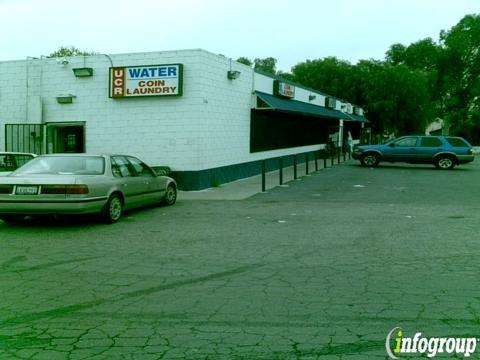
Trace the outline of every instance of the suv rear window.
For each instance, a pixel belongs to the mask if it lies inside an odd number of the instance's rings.
[[[435,137],[422,137],[420,146],[423,147],[438,147],[442,146],[442,144],[441,140]]]
[[[447,137],[445,138],[451,146],[456,147],[470,147],[463,139],[454,137]]]

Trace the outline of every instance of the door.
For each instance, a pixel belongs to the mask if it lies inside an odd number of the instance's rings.
[[[425,163],[431,162],[434,155],[440,152],[443,148],[443,144],[441,140],[436,137],[429,136],[425,136],[420,138],[420,143],[417,151],[418,157],[418,161]]]
[[[165,192],[165,188],[161,186],[159,179],[152,169],[140,160],[137,158],[130,156],[125,156],[134,169],[137,176],[143,180],[145,187],[145,193],[141,200],[145,203],[158,203],[162,198]]]
[[[385,153],[385,159],[388,161],[396,161],[405,162],[416,161],[417,157],[416,153],[417,149],[418,137],[403,137],[396,140],[386,146]]]
[[[5,124],[5,151],[12,152],[20,152],[42,154],[43,142],[43,131],[44,129],[42,124]]]
[[[111,160],[112,162],[112,172],[115,177],[119,178],[121,191],[123,192],[125,199],[125,208],[131,208],[140,206],[146,203],[147,195],[150,189],[148,178],[141,176],[139,176],[132,164],[123,156],[112,156]]]
[[[60,124],[47,124],[47,153],[85,153],[85,146],[84,125],[77,123],[64,123]]]

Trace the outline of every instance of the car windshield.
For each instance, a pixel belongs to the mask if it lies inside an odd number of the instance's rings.
[[[11,174],[11,176],[20,176],[38,174],[61,175],[100,175],[104,173],[105,167],[105,162],[103,157],[97,156],[47,156],[43,157],[38,157],[32,160]]]

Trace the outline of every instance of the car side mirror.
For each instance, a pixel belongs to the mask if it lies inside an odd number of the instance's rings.
[[[391,143],[387,146],[391,147],[395,147],[395,143]]]

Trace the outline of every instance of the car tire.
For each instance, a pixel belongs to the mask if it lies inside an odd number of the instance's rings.
[[[164,198],[163,199],[162,203],[168,206],[175,204],[177,196],[177,190],[175,185],[171,184],[169,184],[166,189]]]
[[[123,200],[119,194],[112,194],[105,205],[102,214],[102,220],[107,224],[112,224],[118,221],[121,217],[123,213]]]
[[[5,215],[0,215],[0,220],[2,220],[6,223],[12,225],[20,224],[25,218],[25,216],[24,215],[14,214],[7,214]]]
[[[436,157],[434,161],[434,164],[437,169],[448,170],[452,169],[454,168],[456,164],[455,160],[452,156],[448,155],[441,155],[437,157]]]
[[[379,155],[375,153],[365,153],[360,159],[360,161],[363,166],[370,167],[376,167],[378,164],[380,160]]]

